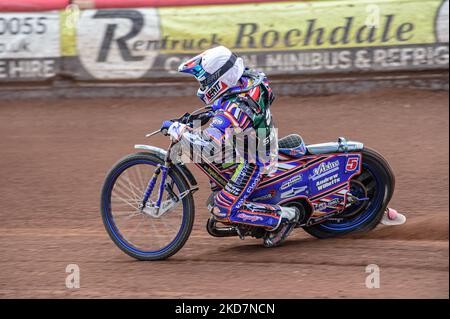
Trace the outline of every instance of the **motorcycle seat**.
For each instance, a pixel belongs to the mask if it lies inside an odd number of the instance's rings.
[[[279,152],[285,155],[296,158],[300,157],[305,155],[307,151],[306,146],[301,136],[297,134],[291,134],[289,135],[284,137],[278,140],[278,144]]]

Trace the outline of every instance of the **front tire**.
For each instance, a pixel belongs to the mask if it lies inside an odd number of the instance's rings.
[[[319,224],[304,227],[304,231],[317,238],[327,238],[334,237],[354,232],[366,232],[375,228],[380,222],[382,217],[393,194],[395,186],[395,179],[391,168],[385,159],[377,152],[369,148],[362,149],[362,169],[361,174],[351,179],[358,183],[364,185],[370,192],[369,200],[363,210],[353,215],[348,210],[352,209],[352,206],[348,207],[334,219],[326,220]],[[344,218],[347,214],[348,218]]]
[[[192,230],[195,212],[193,196],[190,192],[184,197],[179,205],[182,211],[177,218],[171,210],[157,219],[144,214],[136,208],[140,197],[144,192],[150,176],[157,166],[165,163],[162,159],[150,153],[137,153],[125,157],[115,164],[106,177],[101,194],[101,215],[106,230],[113,242],[124,252],[135,259],[149,261],[162,260],[172,256],[184,246]],[[124,217],[123,209],[127,209],[132,213],[124,216],[130,220],[136,218],[143,218],[153,226],[136,235],[143,237],[138,244],[126,236],[123,227],[118,225],[119,217]],[[120,180],[121,176],[125,176],[128,183],[134,175],[135,181],[139,175],[144,182],[133,185],[120,190],[119,206],[114,207],[111,200],[115,187],[121,186]],[[189,190],[189,185],[177,170],[169,170],[167,177],[180,194]],[[168,227],[173,233],[173,241],[169,235],[168,244],[158,244],[167,229],[163,229],[170,221],[163,219],[168,216],[175,219],[175,226]],[[131,169],[139,165],[139,173],[131,174]],[[151,230],[155,231],[154,237],[148,236]],[[138,220],[139,225],[142,230],[142,221]],[[121,215],[116,217],[114,209]],[[143,169],[150,170],[145,175]],[[126,192],[130,197],[125,198]]]

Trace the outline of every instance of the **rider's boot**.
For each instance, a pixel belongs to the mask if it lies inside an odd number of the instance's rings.
[[[289,235],[295,227],[296,223],[298,222],[299,216],[299,210],[294,207],[281,207],[281,218],[280,223],[277,228],[272,231],[267,232],[263,243],[265,247],[272,247],[279,246]]]

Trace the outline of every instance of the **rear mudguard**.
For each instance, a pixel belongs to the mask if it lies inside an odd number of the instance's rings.
[[[176,163],[174,163],[174,168],[178,170],[185,179],[192,189],[193,188],[197,188],[197,182],[195,178],[188,168],[186,167],[184,163],[180,162]],[[164,161],[165,157],[166,157],[167,151],[163,149],[153,146],[145,145],[141,145],[139,144],[134,146],[136,150],[137,149],[143,150],[152,154]]]

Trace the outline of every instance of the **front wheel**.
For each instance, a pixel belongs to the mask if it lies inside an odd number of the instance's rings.
[[[366,197],[370,199],[362,202],[358,202],[348,207],[341,213],[335,217],[318,224],[304,227],[305,231],[317,238],[328,238],[346,234],[357,231],[368,231],[373,229],[379,224],[393,193],[395,185],[395,180],[391,169],[389,165],[379,153],[369,148],[364,148],[362,152],[362,169],[361,173],[350,181],[350,192],[358,198]]]
[[[149,153],[137,153],[128,156],[119,161],[111,170],[107,176],[102,189],[101,198],[101,213],[104,225],[110,237],[117,246],[127,254],[139,260],[161,260],[170,257],[182,248],[190,235],[193,226],[194,216],[194,203],[192,194],[186,181],[176,170],[168,170],[165,182],[161,187],[161,176],[158,177],[144,209],[142,207],[142,202],[149,183],[158,167],[164,163],[159,157]],[[160,215],[155,209],[160,189],[163,189],[161,207],[165,206],[171,208]]]

